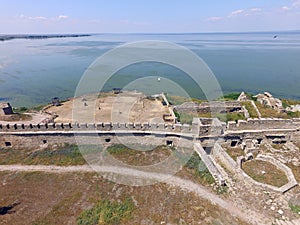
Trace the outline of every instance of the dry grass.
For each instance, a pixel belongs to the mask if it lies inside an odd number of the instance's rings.
[[[170,147],[166,146],[159,146],[154,148],[154,149],[146,151],[142,151],[131,149],[123,145],[115,145],[108,147],[107,152],[109,152],[113,157],[126,164],[136,166],[141,166],[152,165],[161,162],[166,159],[172,154],[172,150]]]
[[[262,116],[262,117],[269,118],[280,118],[284,119],[297,118],[300,116],[300,112],[292,113],[294,112],[280,112],[276,110],[271,108],[271,107],[260,104],[262,103],[256,102],[255,103],[256,105]]]
[[[244,154],[244,152],[241,147],[225,147],[228,154],[232,158],[236,161],[237,157],[239,156],[243,156]]]
[[[245,106],[245,107],[249,113],[249,116],[252,118],[258,118],[258,115],[255,109],[250,101],[244,101],[240,103],[244,106]]]
[[[296,180],[298,181],[296,182],[300,182],[300,166],[296,166],[290,163],[289,165],[288,163],[288,167],[291,168],[292,171],[294,175]]]
[[[166,96],[168,100],[171,105],[180,105],[186,102],[191,102],[191,101],[199,104],[203,102],[205,102],[208,100],[202,100],[194,98],[190,98],[181,96],[176,96],[166,95]]]
[[[39,150],[32,152],[24,150],[4,149],[0,149],[0,164],[3,165],[14,164],[37,165],[39,164],[44,165],[58,165],[62,166],[75,165],[82,165],[86,163],[86,162],[79,150],[77,146],[73,145],[68,145],[56,150],[47,149]]]
[[[282,170],[279,170],[276,166],[271,163],[265,161],[257,160],[251,160],[246,162],[242,165],[243,169],[250,177],[259,182],[271,185],[278,187],[282,186],[288,182],[288,180],[285,174]],[[265,171],[265,174],[262,173],[262,171]]]
[[[17,113],[15,113],[11,115],[3,116],[2,115],[1,120],[10,122],[15,121],[28,121],[32,120],[32,116],[27,114]]]
[[[13,208],[12,213],[1,216],[0,224],[12,224],[16,225],[31,224],[76,224],[76,220],[81,212],[96,205],[100,200],[107,200],[113,202],[122,202],[127,198],[131,198],[135,204],[135,209],[132,213],[130,219],[122,220],[122,225],[141,224],[160,224],[164,221],[171,224],[225,224],[231,225],[246,224],[232,216],[227,212],[208,201],[200,198],[191,193],[187,193],[179,189],[161,183],[150,186],[134,187],[116,184],[103,179],[92,173],[53,174],[41,173],[0,173],[0,180],[6,185],[0,185],[0,207],[8,205],[18,201],[20,204]]]
[[[274,149],[281,150],[283,149],[284,144],[271,144],[271,145]]]
[[[300,101],[298,100],[284,99],[281,100],[284,108],[288,107],[288,106],[300,104]]]

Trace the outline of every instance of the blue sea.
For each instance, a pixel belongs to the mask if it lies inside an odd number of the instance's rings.
[[[42,39],[15,39],[7,41],[0,41],[0,101],[9,101],[14,107],[24,106],[29,107],[50,102],[52,97],[58,97],[62,99],[73,97],[79,80],[91,63],[106,52],[125,43],[146,40],[159,40],[172,42],[183,46],[191,50],[204,60],[217,78],[224,93],[247,91],[254,94],[265,91],[269,91],[276,97],[285,98],[300,99],[300,31],[291,31],[289,32],[233,33],[204,33],[182,34],[95,34],[85,37],[77,37]],[[194,84],[189,79],[183,72],[170,66],[151,63],[140,63],[120,70],[114,79],[105,86],[107,90],[116,87],[121,87],[132,78],[154,75],[171,78],[189,92],[190,96],[199,98],[203,97],[201,90]]]

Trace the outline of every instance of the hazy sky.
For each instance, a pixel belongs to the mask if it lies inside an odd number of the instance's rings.
[[[258,31],[281,30],[300,30],[300,0],[185,0],[104,0],[4,0],[0,0],[0,33],[87,33],[102,33],[111,32],[115,33],[146,32],[191,32]]]

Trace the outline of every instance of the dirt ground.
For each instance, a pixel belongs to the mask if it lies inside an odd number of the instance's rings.
[[[50,119],[50,116],[46,114],[34,113],[26,113],[25,115],[31,116],[29,117],[32,119],[24,120],[7,121],[1,121],[0,119],[0,124],[38,124],[43,122],[47,120],[48,119]]]
[[[132,198],[135,204],[135,208],[129,221],[122,221],[122,224],[201,224],[224,224],[237,225],[245,223],[232,216],[223,209],[191,193],[186,192],[166,184],[158,184],[150,186],[138,187],[125,186],[113,183],[105,180],[93,173],[76,173],[56,174],[37,172],[1,172],[0,175],[0,207],[13,206],[8,212],[0,216],[0,224],[76,224],[76,219],[83,210],[92,207],[95,203],[101,199],[108,199],[112,201],[119,201],[126,198]]]
[[[76,122],[80,123],[111,122],[142,122],[140,123],[149,122],[163,122],[163,114],[169,113],[168,108],[162,104],[162,102],[157,99],[153,100],[147,99],[142,93],[129,92],[125,92],[120,94],[114,94],[112,93],[99,96],[95,94],[87,95],[83,97],[73,99],[65,102],[60,106],[53,106],[47,109],[47,112],[58,116],[54,121],[58,123],[65,123]]]
[[[274,219],[273,224],[285,224],[289,225],[292,224],[300,224],[300,213],[293,211],[290,206],[290,201],[297,199],[296,196],[300,196],[300,190],[299,186],[295,187],[283,194],[274,192],[270,190],[251,184],[240,178],[234,174],[228,173],[227,181],[231,195],[231,199],[241,206],[245,207],[254,207],[261,213]],[[297,142],[289,142],[283,145],[275,146],[266,141],[262,143],[258,150],[260,154],[270,155],[290,167],[294,174],[297,181],[300,182],[299,146],[297,146]],[[259,165],[255,164],[251,164],[251,169],[254,176],[262,178],[262,181],[266,183],[271,183],[275,186],[277,182],[281,182],[286,178],[281,175],[274,167],[265,162]],[[233,155],[234,148],[223,145],[227,150],[230,156],[236,159],[236,156],[244,155],[239,147],[234,149],[238,150]],[[262,171],[268,173],[262,176]],[[256,161],[253,160],[247,163],[252,163]],[[299,207],[300,203],[297,203],[297,207]]]

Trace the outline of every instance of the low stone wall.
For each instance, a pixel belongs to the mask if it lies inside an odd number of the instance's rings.
[[[221,162],[230,172],[235,173],[237,172],[237,164],[227,153],[221,146],[219,143],[215,143],[215,144],[212,150],[211,154],[212,156],[217,162]]]
[[[213,162],[207,154],[203,148],[200,143],[195,143],[194,145],[194,149],[201,159],[206,166],[210,173],[211,173],[215,180],[219,182],[219,184],[220,184],[224,183],[224,179],[222,175]]]
[[[292,188],[298,184],[291,169],[282,163],[278,160],[270,156],[264,155],[258,155],[256,158],[256,159],[269,162],[276,166],[279,169],[283,171],[286,175],[288,179],[288,183],[285,185],[279,188],[279,191],[283,193],[287,191]]]
[[[254,118],[250,118],[245,121],[246,120],[240,120],[237,122],[232,121],[228,122],[227,127],[227,131],[252,130],[257,130],[278,129],[296,129],[300,128],[300,119],[280,119],[264,118],[258,119]]]
[[[298,185],[298,184],[290,168],[281,163],[281,162],[270,156],[262,155],[257,155],[256,159],[269,162],[276,166],[278,169],[283,170],[286,175],[288,179],[288,183],[280,187],[277,187],[270,185],[258,182],[253,179],[247,174],[242,170],[242,164],[245,160],[245,158],[243,157],[238,157],[237,162],[238,160],[238,165],[240,172],[240,173],[246,181],[260,187],[268,189],[274,191],[282,193],[286,192],[292,188]]]

